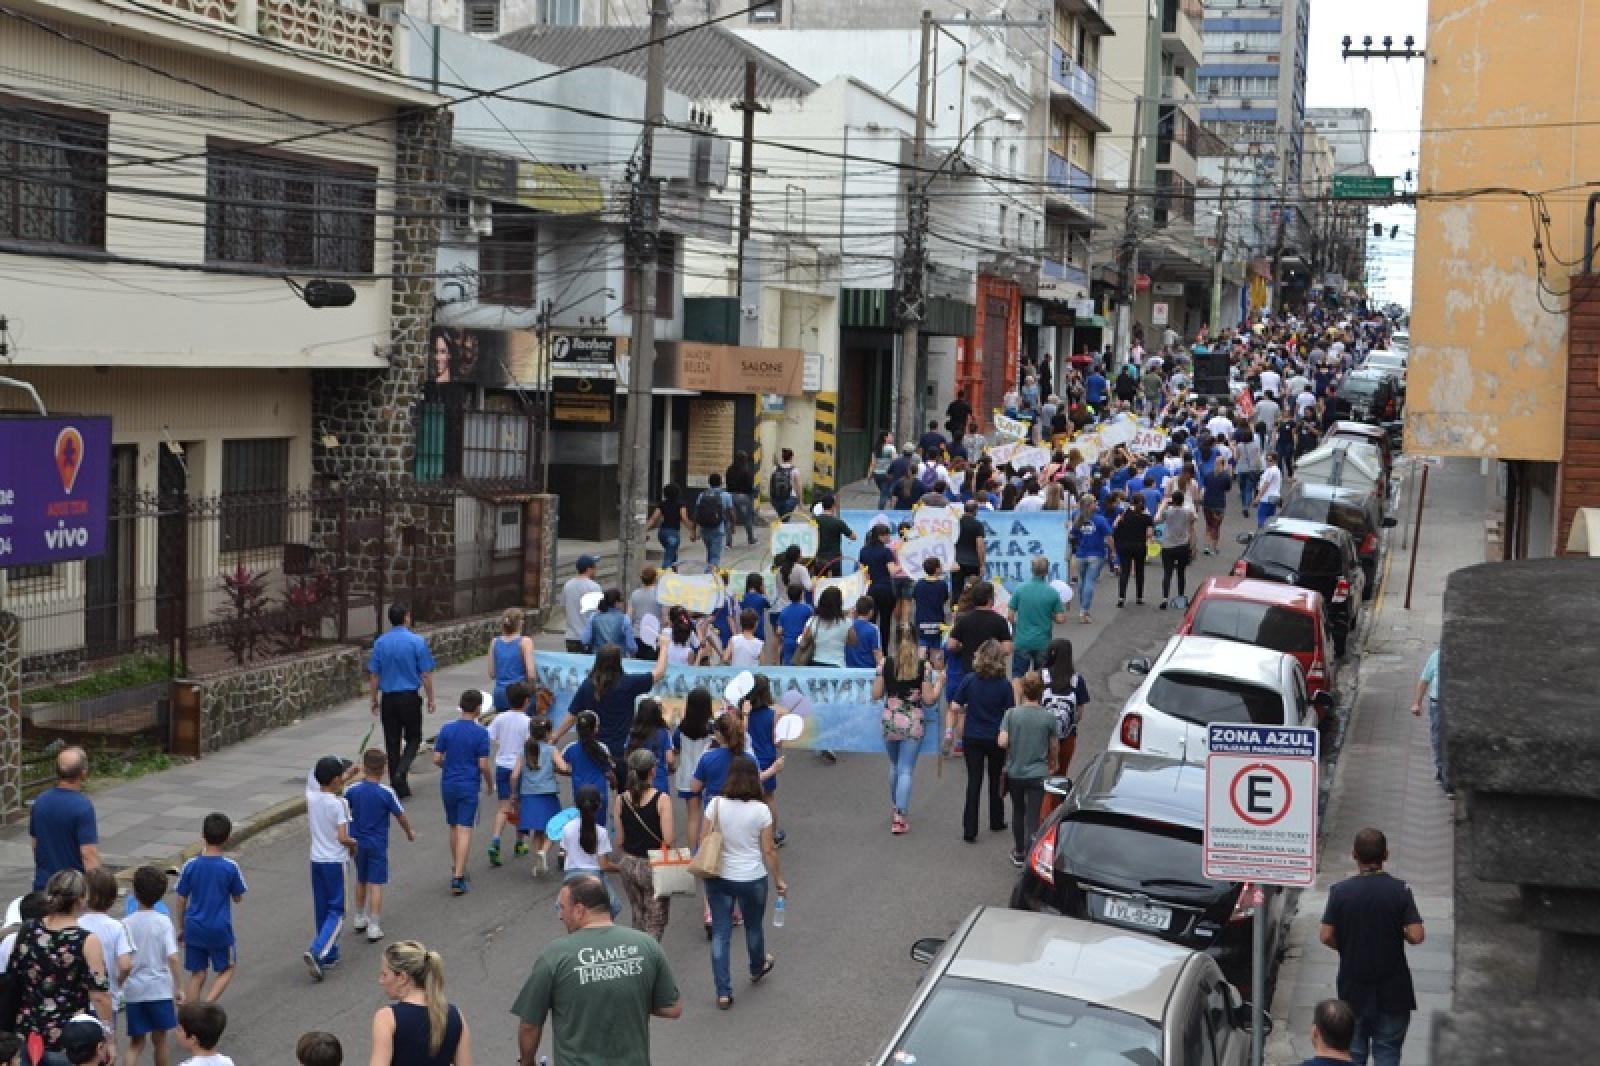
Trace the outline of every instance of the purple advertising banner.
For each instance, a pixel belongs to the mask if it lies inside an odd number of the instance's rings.
[[[102,416],[36,417],[0,417],[0,566],[36,565],[99,556],[105,552],[112,434],[111,418]]]

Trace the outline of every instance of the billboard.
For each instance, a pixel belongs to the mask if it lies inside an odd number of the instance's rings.
[[[497,330],[436,326],[431,329],[428,356],[428,380],[435,384],[469,384],[492,388],[503,388],[518,385],[528,386],[536,383],[538,371],[537,342],[532,332],[525,330]]]
[[[109,416],[49,417],[0,417],[0,494],[0,566],[39,565],[99,556],[105,552],[112,434]]]

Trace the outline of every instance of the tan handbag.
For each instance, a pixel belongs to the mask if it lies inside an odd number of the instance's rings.
[[[705,880],[721,876],[723,844],[723,835],[717,819],[713,813],[709,829],[700,839],[698,851],[689,864],[689,872],[698,879]],[[721,798],[718,797],[712,800],[714,807]]]
[[[815,649],[815,617],[807,622],[798,642],[792,658],[792,666],[809,666],[812,662]]]

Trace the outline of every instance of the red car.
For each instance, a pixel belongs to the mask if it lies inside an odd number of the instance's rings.
[[[1178,633],[1233,640],[1291,654],[1297,658],[1305,675],[1309,697],[1325,691],[1332,695],[1337,658],[1333,653],[1329,633],[1325,623],[1322,596],[1318,591],[1292,585],[1233,576],[1208,578],[1200,587],[1191,602]]]

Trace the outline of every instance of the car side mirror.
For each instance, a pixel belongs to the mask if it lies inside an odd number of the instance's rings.
[[[1232,1024],[1238,1030],[1248,1033],[1252,1029],[1254,1006],[1248,1002],[1241,1002],[1234,1009],[1232,1013]],[[1268,1037],[1272,1034],[1274,1027],[1273,1019],[1270,1014],[1263,1012],[1263,1034]]]
[[[1255,533],[1247,532],[1239,533],[1236,539],[1238,544],[1247,545],[1251,543]]]
[[[1145,657],[1137,657],[1129,661],[1127,665],[1127,672],[1139,675],[1147,675],[1152,668],[1152,663],[1150,659]]]
[[[1398,525],[1398,518],[1394,516],[1385,516],[1382,523],[1384,528],[1392,528]]]
[[[910,952],[910,956],[913,960],[923,964],[927,964],[932,962],[947,941],[943,938],[930,937],[919,939],[913,943]]]
[[[1334,704],[1334,699],[1332,693],[1326,690],[1321,690],[1312,697],[1311,702],[1314,707],[1332,710]]]

